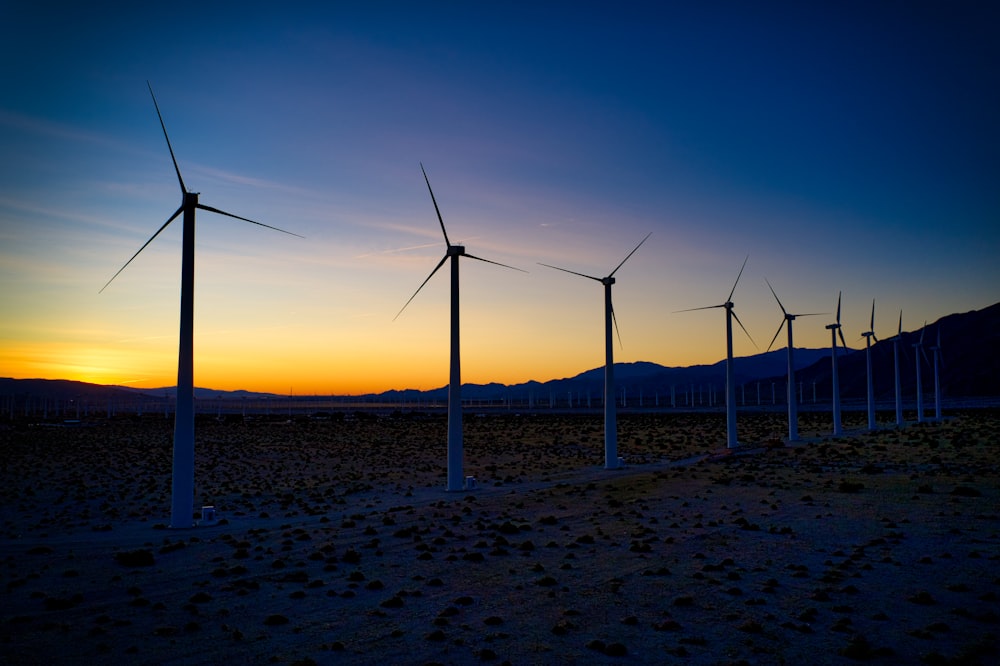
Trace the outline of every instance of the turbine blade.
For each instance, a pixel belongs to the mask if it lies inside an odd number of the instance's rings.
[[[748,338],[755,347],[755,348],[759,349],[752,337],[742,323],[738,317],[734,310],[730,310],[734,319],[735,319]]]
[[[183,211],[183,205],[176,210],[175,212],[139,249],[112,277],[98,292],[101,293],[146,247]]]
[[[875,299],[873,299],[872,309],[871,313],[870,326],[869,331],[873,332],[874,334],[874,326],[875,304]]]
[[[727,299],[727,302],[731,301],[733,294],[747,262],[750,255],[747,255],[736,280],[734,283],[733,287],[729,296]]]
[[[901,336],[902,330],[902,310],[900,310],[899,318],[898,331],[897,336]]]
[[[421,162],[420,166],[426,182],[440,224],[446,243],[447,248],[451,246],[436,199],[431,187],[425,170]]]
[[[783,319],[769,345],[767,349],[768,353],[770,351],[779,334],[780,334],[782,329],[786,325],[786,321],[787,320]]]
[[[613,303],[611,307],[611,312],[613,324],[619,341],[620,349],[624,350],[623,349],[623,345],[620,334],[613,306]]]
[[[269,225],[265,224],[218,209],[213,207],[198,203],[197,208],[222,215],[227,216],[247,222],[283,233],[305,239],[304,236]]]
[[[695,311],[720,308],[725,307],[725,304],[721,304],[717,305],[685,309],[677,311],[673,311],[674,313],[678,313]]]
[[[922,327],[918,345],[923,345],[924,337],[926,330],[926,320],[923,327]]]
[[[620,263],[607,277],[613,277],[617,271],[639,248],[651,235],[652,232],[649,232],[640,242]]]
[[[777,296],[772,286],[765,277],[765,281],[769,287],[784,315],[788,314],[780,300]],[[780,332],[780,327],[779,330]]]
[[[842,347],[847,348],[846,342],[842,332],[842,328],[838,328],[837,331],[838,332]]]
[[[412,295],[393,319],[394,322],[402,313],[419,292],[433,276],[438,271],[448,258],[448,255],[446,254]]]
[[[147,85],[150,91],[157,113],[168,147],[179,182],[183,194],[184,193],[188,193],[184,183],[165,127],[155,96],[148,80],[147,81]]]
[[[515,267],[479,257],[471,254],[466,253],[462,256],[480,261],[496,265],[503,267],[521,272],[527,273],[528,271]]]
[[[839,326],[841,318],[841,298],[842,292],[838,292],[838,302],[836,316],[836,322]]]
[[[601,282],[601,278],[599,278],[566,269],[551,265],[540,262],[536,262],[540,265],[564,272],[579,276]]]

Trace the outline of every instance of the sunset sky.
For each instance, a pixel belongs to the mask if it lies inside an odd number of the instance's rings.
[[[988,2],[683,3],[658,9],[627,3],[331,3],[329,8],[295,9],[293,3],[139,3],[110,11],[84,2],[55,10],[16,0],[0,7],[0,376],[58,378],[143,387],[169,386],[176,382],[181,222],[176,220],[102,294],[97,291],[181,204],[179,187],[146,82],[153,86],[185,182],[202,203],[303,235],[304,240],[199,210],[197,221],[195,384],[204,387],[304,394],[338,394],[444,386],[448,380],[449,273],[443,268],[394,322],[393,318],[442,257],[446,247],[419,166],[425,166],[451,240],[475,255],[529,271],[522,273],[470,260],[462,263],[463,381],[512,383],[571,376],[604,363],[602,285],[538,265],[543,262],[598,277],[608,274],[648,232],[653,235],[617,273],[613,299],[622,341],[615,359],[678,366],[716,362],[725,356],[724,311],[675,312],[724,302],[747,254],[749,261],[734,295],[737,313],[763,352],[782,319],[765,277],[790,311],[831,313],[796,321],[796,346],[825,347],[839,289],[847,343],[860,348],[874,297],[877,335],[892,336],[901,308],[905,331],[954,312],[983,308],[1000,300],[1000,7]],[[758,351],[742,332],[734,338],[737,357]]]

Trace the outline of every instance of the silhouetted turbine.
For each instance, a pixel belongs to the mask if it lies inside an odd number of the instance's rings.
[[[182,204],[167,220],[112,277],[102,288],[101,292],[175,219],[183,212],[181,296],[177,388],[172,473],[171,528],[187,528],[193,526],[194,472],[194,420],[193,341],[195,226],[195,210],[201,209],[302,238],[297,234],[201,204],[198,193],[189,192],[184,183],[151,85],[147,82],[175,169],[182,194]]]
[[[871,342],[873,338],[878,343],[877,337],[874,332],[874,320],[875,302],[873,298],[872,310],[869,330],[861,334],[866,340],[867,387],[868,430],[876,430],[875,408],[873,378],[871,355]]]
[[[835,323],[826,325],[826,329],[831,330],[832,392],[833,436],[842,436],[841,409],[839,383],[837,341],[838,335],[842,345],[846,350],[846,345],[841,326],[841,299],[842,293],[838,291],[838,302]]]
[[[459,257],[464,257],[524,272],[520,269],[466,253],[464,246],[450,243],[437,202],[425,171],[421,163],[421,167],[442,231],[446,245],[446,252],[440,261],[396,315],[393,320],[399,317],[420,291],[447,260],[451,258],[451,292],[450,363],[448,404],[447,449],[447,491],[460,491],[464,489],[463,462],[462,406],[461,393],[460,340],[459,311]]]
[[[756,344],[734,311],[734,305],[731,300],[736,287],[748,260],[747,256],[730,293],[726,301],[721,304],[678,311],[683,312],[720,308],[724,308],[726,312],[726,329],[727,349],[726,382],[727,397],[726,402],[727,424],[727,448],[733,449],[738,446],[736,420],[735,384],[733,361],[732,322],[734,318],[756,348]]]
[[[767,350],[770,350],[783,327],[787,326],[787,351],[788,373],[787,388],[789,441],[799,441],[797,425],[797,401],[795,393],[795,381],[793,331],[793,321],[799,316],[815,316],[823,313],[804,313],[796,314],[787,312],[768,280],[764,279],[783,313],[783,319],[769,345]]]
[[[918,341],[912,345],[915,349],[917,405],[917,422],[921,424],[924,420],[924,411],[921,367],[920,358],[923,357],[925,362],[927,362],[926,354],[923,349],[924,336],[926,331],[926,320],[925,322]]]
[[[898,329],[897,334],[890,339],[893,343],[894,361],[894,379],[895,401],[895,409],[896,423],[898,427],[902,427],[904,423],[903,418],[901,387],[899,348],[899,344],[902,332],[902,310],[900,310]]]
[[[612,325],[618,334],[620,346],[621,340],[612,304],[612,287],[615,283],[614,275],[651,235],[649,232],[607,277],[600,278],[539,262],[543,266],[597,281],[604,285],[605,321],[605,348],[606,354],[604,404],[605,428],[605,469],[616,469],[620,466],[617,450],[616,400],[614,381],[614,371]]]
[[[939,322],[937,330],[937,338],[936,345],[931,347],[933,359],[934,380],[935,392],[935,419],[939,421],[942,417],[941,395],[939,373],[939,364],[943,362],[943,355],[941,345],[941,331]]]

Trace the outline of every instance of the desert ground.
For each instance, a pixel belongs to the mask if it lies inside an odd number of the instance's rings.
[[[845,414],[846,436],[832,439],[828,413],[801,414],[802,443],[784,444],[785,416],[780,413],[740,413],[740,451],[724,454],[724,414],[620,414],[619,451],[628,466],[604,471],[602,415],[466,414],[465,473],[477,477],[477,489],[446,494],[444,415],[354,415],[329,420],[198,418],[195,504],[216,506],[218,522],[186,530],[168,530],[172,420],[154,416],[106,419],[71,427],[0,423],[0,586],[0,661],[7,664],[196,663],[512,663],[844,664],[857,663],[987,664],[1000,662],[1000,482],[997,410],[947,413],[944,421],[861,432],[863,414]]]

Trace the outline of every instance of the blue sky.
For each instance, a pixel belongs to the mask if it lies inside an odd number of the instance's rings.
[[[615,306],[623,343],[615,358],[678,365],[715,362],[725,355],[722,311],[677,314],[676,310],[723,302],[745,256],[751,256],[734,298],[738,315],[763,349],[781,320],[765,276],[791,311],[831,312],[842,289],[847,342],[856,343],[875,297],[879,336],[891,336],[901,308],[906,331],[955,311],[978,309],[1000,300],[1000,169],[996,118],[1000,117],[1000,11],[990,3],[708,3],[651,8],[641,4],[336,3],[316,10],[253,3],[101,9],[101,5],[54,10],[15,1],[0,8],[0,65],[6,93],[0,99],[0,366],[13,376],[67,377],[148,387],[174,383],[181,224],[176,222],[100,295],[97,291],[179,205],[178,186],[145,81],[153,85],[185,182],[206,204],[305,235],[304,241],[201,212],[198,217],[196,384],[210,387],[345,393],[447,383],[447,275],[437,274],[395,323],[391,319],[444,253],[444,244],[418,163],[425,166],[453,242],[464,242],[471,253],[531,271],[527,275],[468,261],[462,268],[463,366],[465,380],[511,382],[567,376],[604,363],[601,286],[539,266],[542,262],[604,276],[650,231],[651,238],[616,275]],[[828,345],[825,316],[796,322],[797,345]],[[736,339],[737,356],[757,351],[745,337]]]

